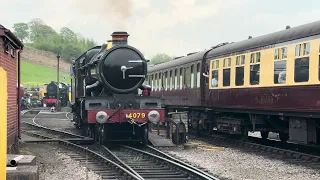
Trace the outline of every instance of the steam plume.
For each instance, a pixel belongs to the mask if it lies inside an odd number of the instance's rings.
[[[89,14],[95,16],[100,19],[104,19],[102,20],[107,23],[112,23],[113,26],[117,29],[122,30],[126,30],[127,28],[128,19],[131,15],[133,9],[133,5],[132,0],[76,0],[76,4],[75,5],[80,8],[82,12],[89,15]]]

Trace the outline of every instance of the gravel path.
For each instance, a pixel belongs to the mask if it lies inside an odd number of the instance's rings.
[[[82,166],[76,161],[72,159],[68,156],[62,153],[60,153],[57,147],[52,146],[45,144],[24,144],[20,151],[21,151],[21,154],[30,154],[36,156],[37,162],[38,167],[39,165],[39,172],[40,180],[86,180],[86,168]],[[101,180],[102,178],[97,174],[89,170],[88,173],[88,180]]]
[[[165,150],[168,152],[179,157],[199,166],[207,169],[216,175],[230,179],[239,180],[277,180],[281,179],[292,180],[320,180],[320,170],[311,169],[306,167],[297,165],[289,164],[280,160],[270,159],[266,157],[253,154],[244,153],[239,150],[230,148],[226,148],[223,150],[202,150],[198,148],[183,150],[180,147],[179,149]],[[204,142],[198,141],[197,142],[203,145],[213,146]],[[188,142],[196,142],[192,140],[191,140]]]

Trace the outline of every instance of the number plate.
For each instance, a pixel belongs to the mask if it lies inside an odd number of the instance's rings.
[[[136,112],[132,113],[128,113],[127,116],[128,117],[134,119],[146,118],[147,114],[146,116],[146,113],[142,112]]]

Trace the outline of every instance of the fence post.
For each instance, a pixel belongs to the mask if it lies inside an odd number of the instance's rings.
[[[0,68],[0,160],[1,158],[0,165],[0,179],[6,179],[6,168],[7,140],[7,74],[5,70],[1,67]]]

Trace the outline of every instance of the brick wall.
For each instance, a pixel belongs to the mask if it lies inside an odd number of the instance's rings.
[[[12,153],[15,152],[17,146],[18,140],[17,142],[18,129],[17,100],[17,92],[16,88],[17,84],[17,54],[15,58],[12,58],[11,55],[4,53],[3,40],[4,39],[0,38],[0,66],[2,66],[7,73],[7,85],[8,89],[7,90],[8,94],[7,107],[7,143],[8,153]],[[1,84],[1,79],[0,82]]]

